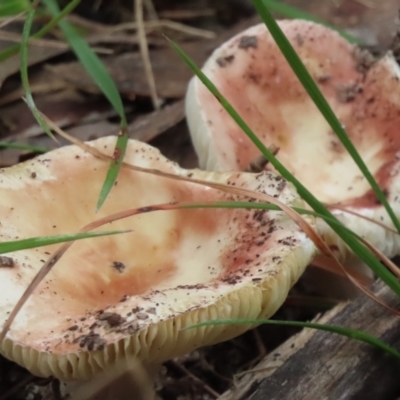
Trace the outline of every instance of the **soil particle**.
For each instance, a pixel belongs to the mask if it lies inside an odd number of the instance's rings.
[[[0,267],[2,267],[11,268],[15,266],[15,264],[13,258],[5,256],[0,256]]]
[[[126,321],[120,314],[109,312],[104,312],[98,316],[98,319],[101,321],[105,321],[112,327],[118,326],[122,324]]]
[[[83,335],[79,337],[74,340],[74,343],[78,343],[81,348],[87,347],[88,351],[97,350],[103,350],[107,342],[105,339],[101,338],[99,334],[91,333],[89,334]]]
[[[137,332],[140,328],[139,322],[135,321],[133,323],[128,326],[127,331],[128,334],[133,334]]]
[[[362,93],[363,89],[361,85],[357,83],[354,82],[346,85],[341,85],[337,87],[337,97],[340,102],[345,103],[350,102],[354,100],[357,94]]]
[[[317,77],[317,82],[322,84],[327,82],[332,79],[332,76],[329,74],[324,74]]]
[[[257,173],[263,171],[268,163],[268,160],[262,155],[250,162],[250,164],[246,167],[245,171],[248,172]]]
[[[143,312],[140,312],[136,314],[137,319],[142,320],[144,320],[148,318],[148,314]]]
[[[372,54],[367,50],[356,47],[354,51],[354,56],[356,60],[356,70],[361,73],[365,74],[371,67],[375,62],[375,60]]]
[[[286,237],[288,238],[278,240],[277,242],[280,244],[284,244],[282,245],[287,246],[291,247],[295,245],[296,240],[292,237]]]
[[[254,48],[255,50],[258,46],[258,40],[257,36],[249,36],[245,35],[241,37],[238,46],[238,48],[243,49]]]
[[[69,331],[74,331],[78,330],[79,326],[78,325],[74,325],[68,328]]]
[[[267,211],[268,210],[257,210],[254,212],[253,219],[257,221],[262,222],[264,218]]]
[[[295,38],[296,42],[299,45],[297,46],[302,46],[304,43],[304,39],[302,35],[298,34],[297,34]]]
[[[202,284],[197,284],[193,285],[179,285],[175,288],[180,289],[202,289],[206,288],[206,285]]]
[[[264,156],[265,155],[261,155],[252,161],[250,163],[245,169],[246,173],[247,172],[259,173],[264,171],[269,162]],[[277,155],[279,151],[279,147],[273,144],[267,148],[275,157]],[[262,174],[261,177],[263,176]]]
[[[235,285],[238,281],[239,280],[240,282],[240,277],[234,276],[229,276],[222,279],[223,282],[231,285]]]
[[[118,261],[114,261],[111,266],[113,266],[111,267],[117,271],[117,272],[121,273],[125,270],[126,266],[122,262]]]
[[[228,55],[230,56],[220,57],[216,60],[217,64],[221,67],[225,67],[230,64],[234,61],[234,55]]]

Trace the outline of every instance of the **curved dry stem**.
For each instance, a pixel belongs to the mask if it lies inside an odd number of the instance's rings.
[[[396,230],[379,221],[373,219],[364,215],[358,213],[343,206],[338,205],[334,205],[323,203],[322,203],[324,206],[330,210],[339,210],[346,213],[353,215],[372,223],[379,226],[388,231],[397,235],[400,233]]]

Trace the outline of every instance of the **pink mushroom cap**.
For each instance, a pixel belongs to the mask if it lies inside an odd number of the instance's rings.
[[[237,35],[215,50],[202,69],[267,147],[274,145],[280,149],[276,157],[321,201],[329,205],[338,205],[392,227],[392,222],[356,165],[300,83],[264,25],[260,24]],[[376,62],[370,54],[350,44],[334,31],[321,25],[301,20],[283,20],[278,23],[312,76],[346,130],[350,138],[385,194],[396,215],[400,215],[400,69],[390,53]],[[192,78],[186,98],[186,106],[189,128],[202,167],[211,170],[242,170],[259,155],[259,151],[197,78]],[[369,221],[336,209],[336,214],[346,226],[365,238],[390,257],[400,253],[400,240],[399,236]],[[323,221],[318,221],[319,231],[337,255],[346,258],[349,254],[347,247]]]

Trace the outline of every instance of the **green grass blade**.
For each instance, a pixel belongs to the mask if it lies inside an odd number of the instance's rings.
[[[16,15],[25,11],[29,10],[29,9],[31,5],[29,1],[27,0],[2,0],[0,6],[0,17],[7,17]]]
[[[240,324],[249,325],[247,324],[256,325],[265,324],[272,325],[287,326],[303,328],[309,328],[338,334],[359,341],[366,343],[382,350],[400,360],[400,352],[373,336],[361,331],[353,329],[338,326],[304,322],[292,321],[266,320],[264,319],[256,320],[258,319],[225,319],[223,320],[215,320],[193,325],[184,329],[198,328],[196,327],[215,325],[235,325]]]
[[[0,254],[12,252],[45,246],[55,244],[85,239],[88,238],[94,238],[104,236],[120,234],[129,232],[129,230],[122,230],[118,231],[114,231],[94,232],[86,233],[68,234],[53,236],[47,236],[37,237],[6,242],[0,242]]]
[[[333,30],[334,30],[347,40],[352,43],[362,43],[362,40],[361,40],[326,22],[312,15],[297,8],[275,0],[263,0],[263,4],[270,9],[283,15],[290,18],[297,19],[302,19],[312,21],[328,27]]]
[[[61,20],[58,23],[72,49],[79,60],[93,80],[98,86],[117,112],[122,122],[123,126],[127,126],[123,104],[117,88],[109,73],[104,65],[88,44],[78,33],[75,28],[70,25],[67,21]],[[55,17],[60,13],[56,0],[42,0],[51,14]]]
[[[326,207],[303,185],[296,179],[272,153],[255,134],[227,100],[219,91],[216,87],[205,75],[198,67],[190,57],[186,55],[182,49],[173,41],[169,40],[170,44],[206,87],[213,94],[228,113],[243,131],[253,142],[263,155],[285,179],[292,183],[301,197],[319,214],[325,217],[326,221],[331,227],[344,241],[357,256],[368,265],[375,274],[379,277],[400,297],[400,284],[396,278],[384,267],[371,251],[351,235]],[[337,222],[334,225],[332,219]]]
[[[101,190],[96,208],[96,212],[100,209],[103,204],[116,181],[122,165],[126,150],[127,144],[129,139],[127,130],[125,128],[121,128],[121,133],[118,138],[114,152],[113,159],[107,172],[106,178],[103,185]]]
[[[104,183],[100,193],[97,206],[98,211],[103,204],[115,183],[121,168],[126,149],[128,139],[126,130],[127,124],[123,103],[116,86],[105,66],[99,58],[93,51],[88,44],[67,21],[60,21],[59,24],[67,40],[85,69],[112,105],[118,114],[121,120],[121,133],[118,139],[114,153],[114,159],[111,163]],[[58,15],[59,11],[56,0],[42,0],[52,15]]]
[[[263,0],[251,0],[270,32],[276,43],[305,89],[330,126],[353,159],[377,196],[378,200],[382,203],[396,228],[400,233],[400,223],[389,204],[384,194],[348,136],[345,130],[315,82],[277,23],[263,3]]]
[[[21,64],[20,69],[22,85],[24,90],[26,102],[28,106],[36,120],[43,130],[45,132],[52,138],[54,139],[54,136],[51,131],[47,124],[43,119],[38,110],[33,99],[30,89],[29,81],[28,76],[28,43],[30,35],[32,25],[36,10],[37,9],[33,8],[27,13],[27,18],[25,22],[23,30],[20,50],[21,60]]]
[[[0,141],[0,148],[5,148],[21,150],[25,150],[37,153],[45,153],[49,151],[49,149],[43,147],[35,146],[24,144],[8,142]]]
[[[36,38],[40,38],[49,32],[66,16],[72,12],[75,7],[79,4],[81,0],[72,0],[64,9],[47,24],[45,26],[32,36],[32,37]],[[16,54],[20,51],[20,43],[10,47],[0,52],[0,62],[1,62]]]

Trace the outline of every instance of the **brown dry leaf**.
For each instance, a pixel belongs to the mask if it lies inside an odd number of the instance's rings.
[[[66,52],[66,49],[61,49],[39,46],[31,45],[29,49],[28,65],[31,66],[50,59],[51,58],[57,56]],[[6,60],[1,62],[0,75],[0,89],[5,79],[13,74],[17,73],[20,68],[20,59],[18,54]],[[6,41],[0,41],[0,52],[11,46],[15,46],[15,42]]]
[[[64,80],[46,69],[46,65],[42,68],[32,68],[29,72],[29,82],[31,91],[34,97],[39,94],[51,93],[68,87]],[[0,91],[0,107],[2,108],[9,104],[20,100],[24,95],[24,91],[21,84],[20,73],[6,80]]]
[[[171,47],[150,50],[150,57],[155,78],[158,95],[163,98],[181,98],[185,95],[188,81],[194,75],[191,71],[183,62]],[[122,95],[130,99],[140,96],[151,97],[145,74],[141,55],[137,52],[129,52],[120,55],[103,58],[105,64]],[[205,61],[213,49],[230,37],[259,21],[259,17],[246,20],[213,39],[201,40],[181,44],[182,49],[200,65]],[[51,66],[51,70],[70,84],[82,90],[92,93],[99,93],[99,90],[78,62],[73,62]]]
[[[146,142],[151,141],[159,135],[176,126],[184,120],[184,101],[177,102],[166,106],[161,110],[139,116],[128,127],[128,137]],[[67,129],[68,134],[82,141],[94,140],[101,137],[119,134],[119,124],[110,123],[106,120],[102,120],[97,122],[84,124]],[[44,133],[29,137],[23,133],[12,136],[12,141],[21,144],[51,149],[55,148],[55,144],[53,140]],[[30,153],[29,151],[12,149],[0,149],[0,167],[11,166],[21,161],[21,157]],[[70,144],[66,139],[59,138],[60,145],[65,145]],[[196,167],[198,163],[187,164],[186,162],[185,167]],[[190,155],[191,160],[196,159],[192,149]],[[188,138],[185,126],[184,137]],[[181,137],[183,136],[174,134],[174,138],[177,136]],[[169,137],[169,145],[171,140]],[[187,154],[184,154],[186,159]]]
[[[56,48],[49,42],[46,46],[45,42],[40,43],[30,43],[28,55],[28,66],[35,65],[65,53],[69,51],[68,46]],[[20,59],[19,54],[17,54],[1,62],[0,75],[0,88],[1,88],[5,80],[12,75],[19,72],[20,68]],[[9,24],[1,31],[12,34],[21,35],[23,27],[21,21],[16,21]],[[96,33],[95,29],[86,27],[86,30],[89,30],[88,35],[88,40],[95,44],[101,42],[101,40]],[[0,52],[12,46],[16,45],[16,41],[0,40]],[[93,37],[89,34],[93,31]]]
[[[191,71],[188,69],[172,49],[166,48],[164,49],[156,49],[150,52],[150,57],[156,83],[157,90],[160,96],[164,98],[182,98],[186,91],[187,84],[192,75]],[[103,60],[112,77],[115,82],[120,93],[125,97],[129,99],[133,99],[137,96],[143,96],[150,97],[150,92],[145,73],[142,58],[139,53],[130,52]],[[61,64],[49,67],[52,71],[62,77],[68,83],[82,90],[92,93],[100,93],[100,90],[85,71],[83,66],[77,62]],[[192,46],[191,57],[197,45],[193,42]],[[195,61],[199,62],[199,56],[198,54]]]
[[[43,112],[48,114],[60,126],[69,126],[84,121],[88,122],[114,116],[116,115],[107,102],[103,99],[93,98],[89,98],[80,94],[74,90],[66,89],[58,92],[36,96],[35,100],[37,107]],[[5,137],[17,134],[18,138],[34,136],[44,131],[37,125],[36,121],[31,113],[23,101],[0,108],[0,121],[3,128],[7,133],[0,136]]]

